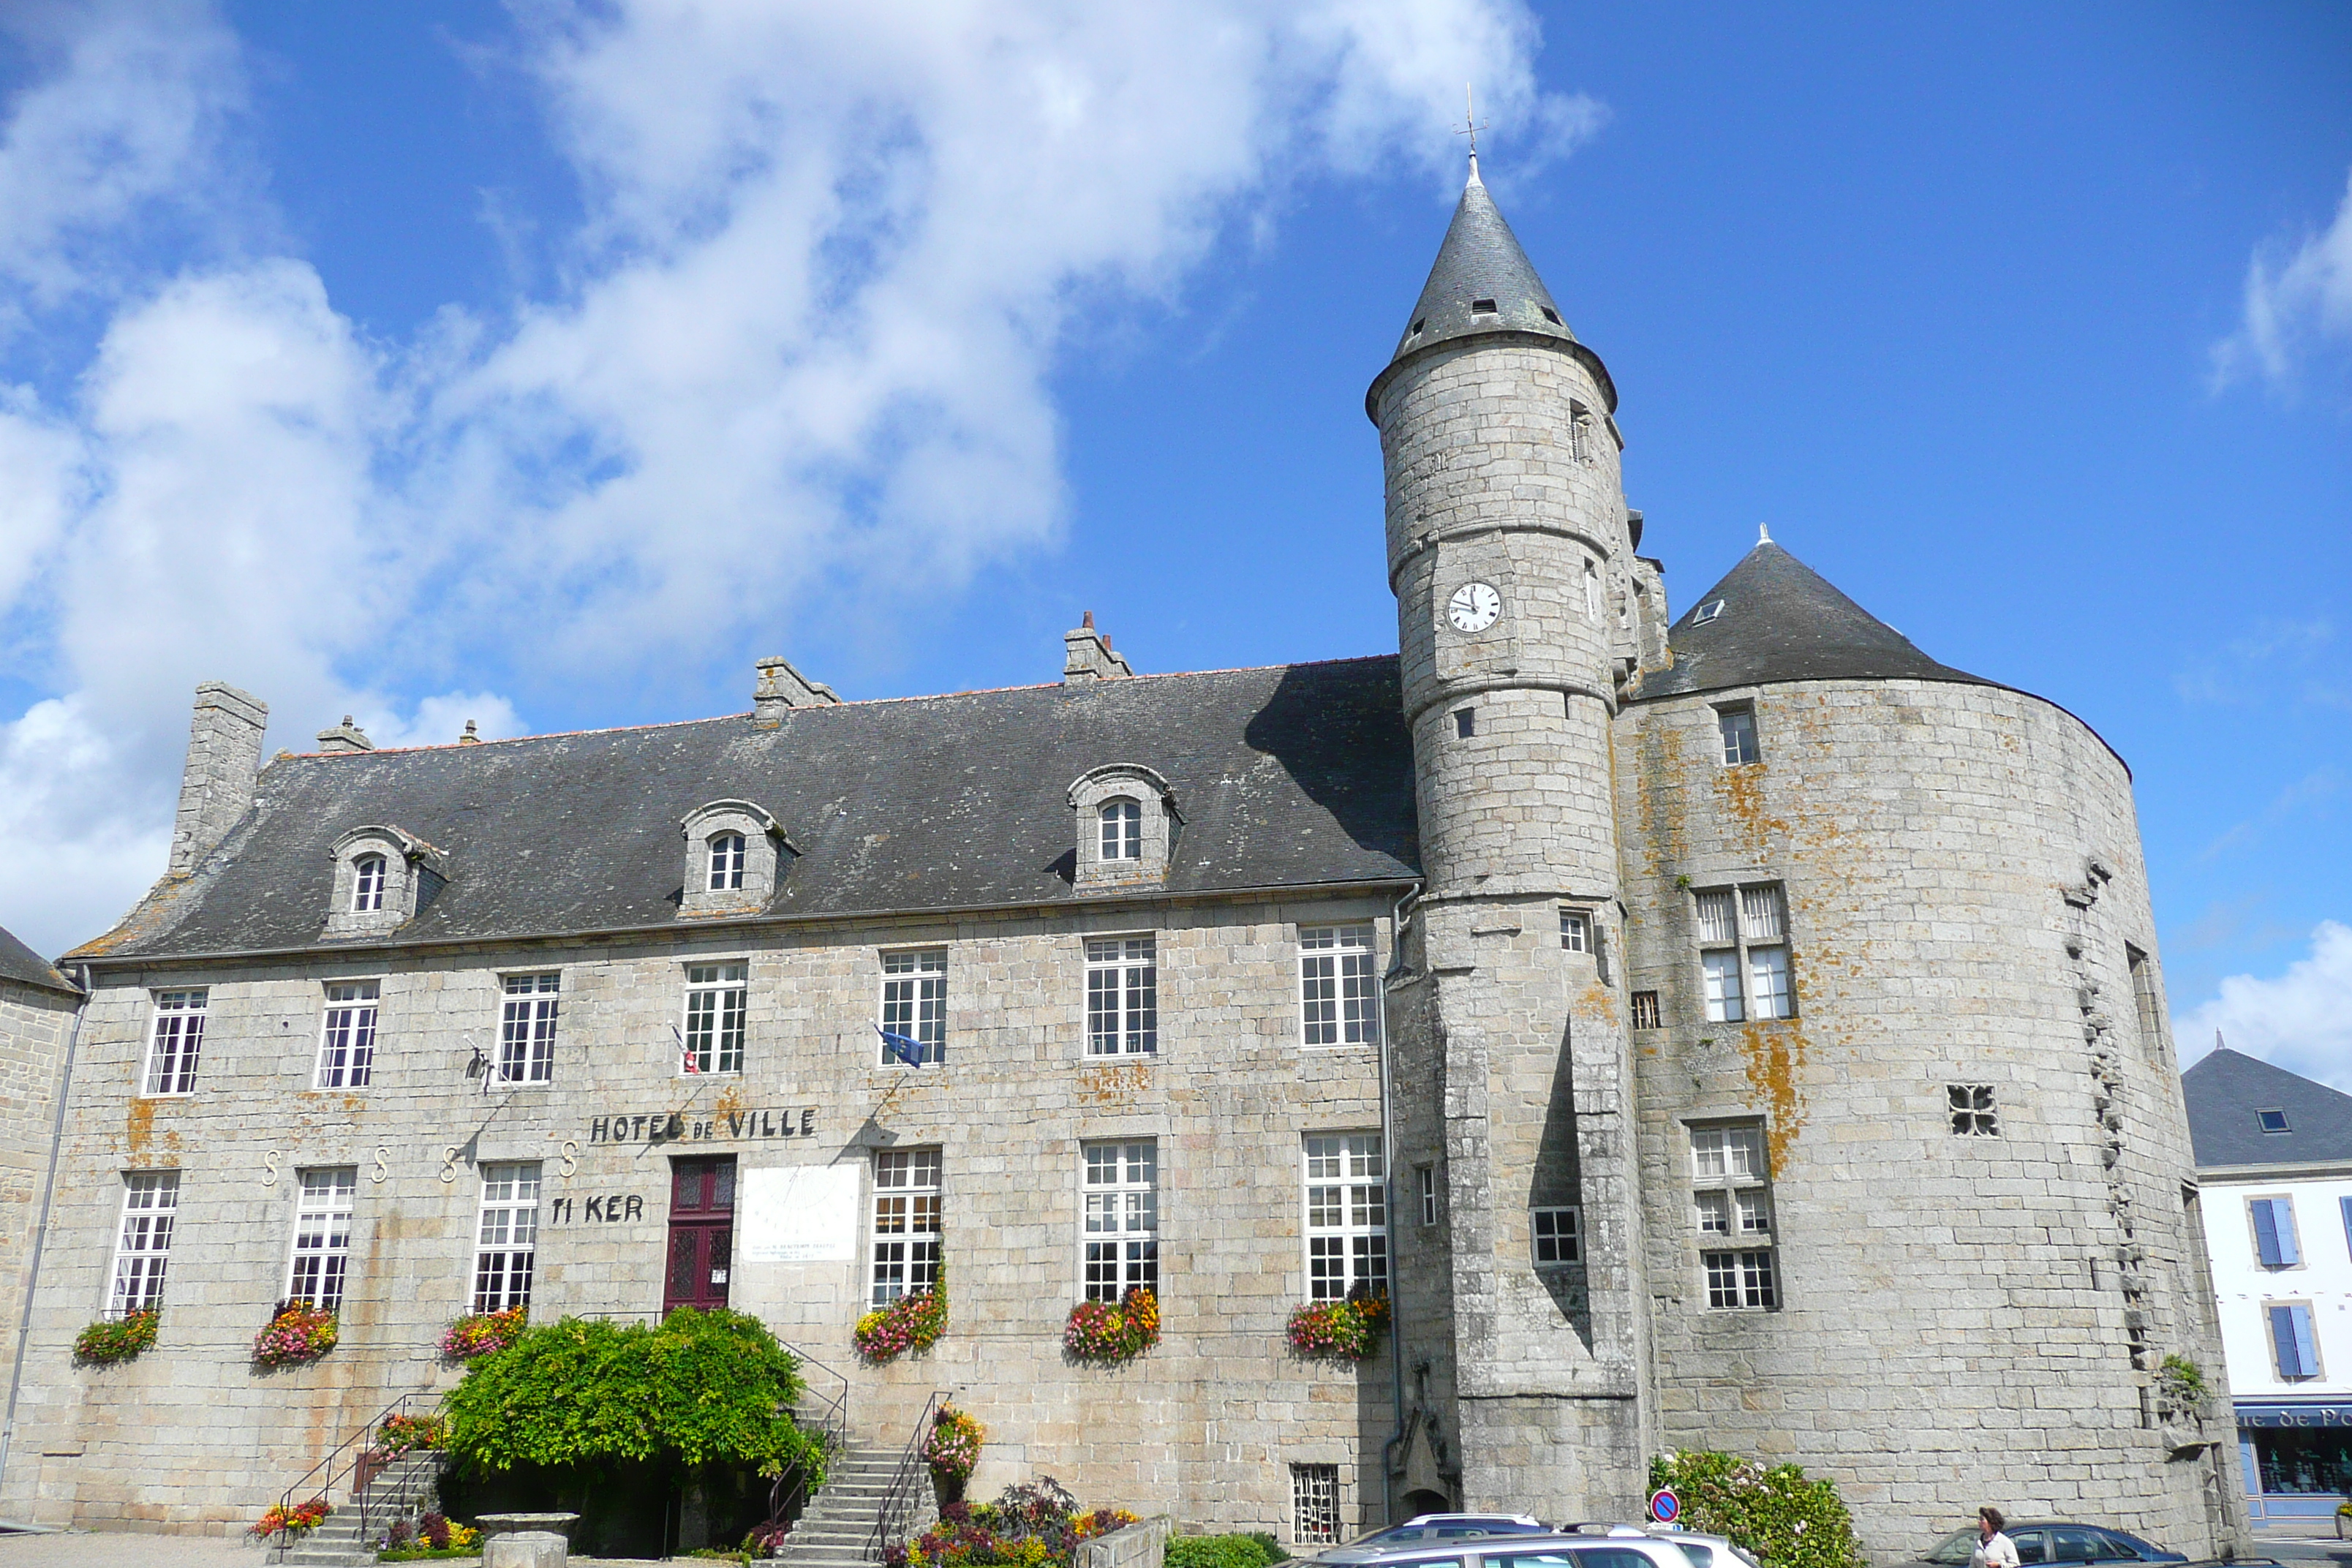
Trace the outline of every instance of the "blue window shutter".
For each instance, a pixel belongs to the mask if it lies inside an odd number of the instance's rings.
[[[2289,1308],[2301,1375],[2306,1377],[2317,1375],[2318,1368],[2313,1315],[2310,1307],[2298,1305]]]
[[[2271,1200],[2278,1247],[2283,1264],[2290,1267],[2302,1263],[2296,1240],[2291,1197]]]
[[[2283,1381],[2304,1377],[2294,1329],[2293,1307],[2274,1306],[2267,1309],[2277,1371]]]
[[[2347,1237],[2347,1249],[2352,1249],[2352,1195],[2339,1198],[2339,1202]]]
[[[2285,1261],[2281,1252],[2279,1229],[2273,1210],[2273,1200],[2256,1199],[2250,1204],[2259,1261],[2263,1267],[2282,1267]]]

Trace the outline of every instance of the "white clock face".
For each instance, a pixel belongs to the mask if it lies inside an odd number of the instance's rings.
[[[1448,616],[1452,625],[1463,632],[1475,633],[1485,630],[1498,618],[1502,606],[1499,594],[1493,586],[1482,582],[1474,582],[1463,585],[1454,592],[1448,604]]]

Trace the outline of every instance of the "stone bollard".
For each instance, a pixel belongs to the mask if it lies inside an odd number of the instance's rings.
[[[486,1514],[475,1521],[483,1536],[483,1568],[568,1568],[568,1531],[581,1517],[574,1512]]]

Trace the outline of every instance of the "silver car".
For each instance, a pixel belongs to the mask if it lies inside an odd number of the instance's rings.
[[[1368,1543],[1339,1550],[1349,1552],[1349,1568],[1695,1568],[1695,1559],[1669,1539],[1631,1530],[1623,1535],[1567,1532],[1484,1534],[1448,1541],[1426,1540],[1385,1546]]]
[[[1584,1523],[1560,1526],[1560,1533],[1611,1538],[1642,1537],[1670,1542],[1687,1559],[1689,1568],[1763,1568],[1758,1557],[1725,1537],[1656,1524]]]
[[[1535,1518],[1524,1515],[1470,1513],[1431,1513],[1419,1515],[1402,1523],[1375,1530],[1345,1545],[1328,1548],[1307,1560],[1318,1564],[1355,1566],[1380,1559],[1383,1553],[1444,1542],[1501,1534],[1550,1534],[1549,1528]]]

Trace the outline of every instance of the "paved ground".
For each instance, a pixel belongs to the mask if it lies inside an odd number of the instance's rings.
[[[264,1549],[243,1540],[173,1535],[170,1536],[105,1532],[64,1532],[50,1534],[0,1534],[0,1568],[258,1568],[267,1562]],[[651,1560],[617,1560],[572,1556],[573,1568],[666,1568]],[[463,1568],[479,1559],[444,1560],[448,1568]]]

